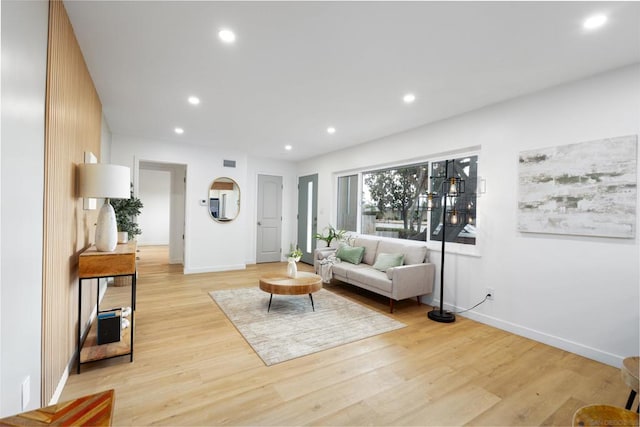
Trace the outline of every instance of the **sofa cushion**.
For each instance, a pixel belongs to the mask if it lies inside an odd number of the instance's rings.
[[[373,266],[374,269],[384,272],[388,269],[394,267],[401,266],[403,263],[404,255],[401,253],[387,253],[379,252],[376,258],[376,260]]]
[[[407,265],[420,264],[424,262],[426,257],[427,251],[426,245],[412,244],[408,244],[397,242],[382,240],[378,247],[378,253],[400,253],[404,254],[404,264]]]
[[[419,264],[424,263],[426,258],[427,252],[427,246],[410,245],[406,245],[403,252],[404,256],[404,264],[407,265]]]
[[[348,271],[364,268],[371,268],[363,264],[357,265],[345,262],[345,263],[340,262],[332,265],[332,273],[337,276],[345,278],[349,277],[348,276]]]
[[[351,246],[344,245],[339,247],[336,253],[336,257],[343,261],[348,262],[352,264],[359,264],[362,260],[365,251],[365,247]]]
[[[372,265],[375,261],[379,241],[378,239],[368,238],[361,236],[357,236],[354,240],[353,246],[357,246],[364,247],[365,249],[364,255],[362,260],[365,264]]]
[[[381,290],[385,292],[390,293],[392,289],[392,282],[387,277],[386,273],[374,269],[369,267],[370,268],[361,268],[349,270],[346,277],[351,281],[356,281]]]

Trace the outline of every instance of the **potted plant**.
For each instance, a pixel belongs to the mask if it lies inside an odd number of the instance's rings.
[[[130,199],[111,199],[110,202],[114,209],[116,216],[116,220],[118,231],[118,243],[127,243],[129,239],[135,239],[136,236],[141,234],[141,230],[136,222],[136,218],[141,212],[143,205],[141,201],[133,195],[133,186],[131,184]],[[131,285],[131,277],[127,276],[119,276],[114,278],[113,286],[127,286]]]
[[[318,233],[314,236],[316,239],[325,241],[328,248],[334,239],[338,241],[342,241],[344,239],[346,232],[345,230],[336,230],[332,225],[328,225],[328,226],[324,228],[322,234]],[[323,233],[326,231],[326,234]]]
[[[303,254],[301,250],[300,250],[298,246],[294,247],[293,243],[291,246],[290,244],[290,252],[287,256],[289,257],[287,258],[293,258],[295,262],[299,261]]]
[[[135,239],[136,236],[141,234],[141,230],[136,222],[136,218],[141,212],[143,205],[141,201],[133,195],[133,189],[131,189],[130,198],[128,199],[117,199],[109,200],[114,209],[116,216],[116,220],[118,231],[118,243],[125,243],[130,239]]]

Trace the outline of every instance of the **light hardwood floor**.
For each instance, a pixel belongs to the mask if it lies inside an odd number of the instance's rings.
[[[183,275],[180,266],[169,266],[166,247],[140,247],[134,362],[128,364],[128,358],[109,360],[84,367],[81,375],[71,374],[63,391],[61,401],[112,388],[116,390],[114,425],[454,425],[514,426],[519,425],[570,425],[573,412],[584,404],[598,403],[624,406],[629,391],[623,383],[618,369],[460,317],[453,325],[430,322],[426,315],[429,307],[410,300],[398,302],[394,317],[409,327],[272,366],[267,368],[208,295],[210,290],[256,286],[261,273],[286,269],[286,263],[251,265],[244,271]],[[387,315],[387,299],[337,282],[325,286],[330,290]]]

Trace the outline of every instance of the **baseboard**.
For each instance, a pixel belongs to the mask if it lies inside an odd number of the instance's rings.
[[[69,362],[66,367],[52,396],[48,404],[42,406],[47,406],[57,404],[68,379],[70,370],[75,360],[75,355]]]
[[[185,268],[184,274],[195,274],[204,273],[225,271],[238,270],[242,270],[246,269],[246,264],[234,264],[232,265],[227,265],[211,267],[195,268]]]
[[[182,258],[174,258],[176,259],[171,259],[169,260],[169,264],[173,264],[171,265],[178,264],[183,264],[183,262]]]
[[[521,336],[591,359],[617,368],[622,367],[623,356],[610,353],[569,340],[533,329],[484,314],[473,311],[469,311],[458,315]],[[464,310],[464,308],[444,303],[444,309],[453,311]],[[430,305],[434,306],[439,306],[439,300],[433,299]]]
[[[57,404],[60,397],[68,379],[70,370],[75,366],[76,357],[80,357],[75,350],[72,357],[68,362],[50,401],[47,406]],[[95,319],[97,315],[97,307],[94,306],[89,318],[82,331],[83,335],[85,334],[87,330]],[[99,299],[101,302],[106,292],[107,287],[105,282],[99,285]]]

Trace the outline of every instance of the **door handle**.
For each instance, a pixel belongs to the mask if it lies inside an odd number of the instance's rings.
[[[261,222],[259,220],[257,223],[258,226],[261,226]]]

